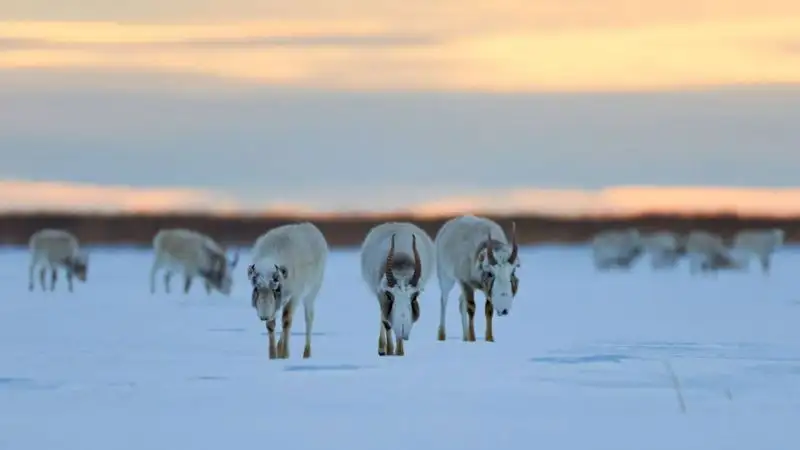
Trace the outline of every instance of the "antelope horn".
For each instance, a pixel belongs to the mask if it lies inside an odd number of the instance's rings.
[[[393,272],[393,263],[395,247],[395,234],[393,234],[391,238],[391,242],[389,251],[387,257],[386,261],[385,274],[387,280],[387,284],[391,287],[394,287],[397,283],[396,279]]]
[[[420,281],[421,273],[421,259],[417,248],[416,241],[416,235],[412,233],[412,247],[414,258],[414,271],[410,283],[411,285],[416,287]]]
[[[516,235],[516,226],[515,222],[512,222],[512,233],[511,231],[512,239],[512,251],[507,262],[512,263],[517,259],[518,253],[518,247]]]
[[[488,239],[486,244],[487,256],[490,265],[497,265],[497,261],[494,254],[493,249],[491,233],[490,231],[488,234]]]

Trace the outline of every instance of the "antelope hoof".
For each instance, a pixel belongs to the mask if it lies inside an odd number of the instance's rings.
[[[439,327],[438,332],[438,337],[437,337],[439,341],[445,341],[446,339],[446,333],[444,328],[443,327]]]
[[[404,350],[404,345],[402,340],[398,340],[396,347],[396,351],[395,355],[398,356],[403,356],[405,355]]]
[[[304,349],[303,356],[304,359],[310,358],[311,356],[311,346],[307,344]]]
[[[269,359],[277,359],[278,356],[276,347],[274,346],[270,346],[269,351]]]
[[[493,342],[495,341],[493,335],[489,334],[488,333],[485,337],[485,341],[488,342]]]

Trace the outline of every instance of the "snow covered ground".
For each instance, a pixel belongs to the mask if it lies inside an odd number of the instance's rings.
[[[76,283],[76,293],[68,295],[62,275],[55,293],[27,290],[27,253],[20,249],[0,251],[0,450],[193,450],[204,449],[493,450],[595,449],[604,450],[795,450],[800,442],[800,252],[788,249],[776,254],[772,276],[764,278],[754,263],[749,274],[722,274],[715,278],[690,278],[686,264],[673,272],[652,272],[645,260],[631,273],[595,274],[587,247],[531,247],[523,252],[520,292],[511,315],[495,319],[495,343],[484,343],[482,313],[476,325],[479,343],[462,343],[456,289],[450,295],[447,342],[436,341],[439,290],[435,278],[422,297],[422,314],[402,357],[377,357],[378,307],[360,280],[356,251],[339,251],[332,254],[318,306],[312,359],[302,360],[303,314],[296,318],[291,360],[268,360],[266,331],[250,305],[243,253],[233,296],[207,295],[197,279],[189,296],[183,296],[180,276],[173,279],[173,294],[149,295],[148,280],[150,251],[94,249],[87,285]],[[669,367],[675,373],[686,408],[683,414]]]

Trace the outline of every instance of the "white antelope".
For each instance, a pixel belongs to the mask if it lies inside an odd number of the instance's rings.
[[[734,237],[733,244],[734,249],[742,250],[755,255],[759,259],[762,269],[762,273],[768,274],[770,270],[771,255],[780,247],[784,244],[785,232],[777,227],[772,229],[750,230],[743,230],[738,232]]]
[[[191,230],[179,228],[161,230],[153,237],[153,244],[155,255],[150,274],[150,287],[151,293],[155,293],[155,276],[159,270],[165,269],[164,278],[165,292],[170,293],[170,280],[174,272],[182,272],[184,276],[184,292],[188,293],[194,276],[199,276],[204,279],[206,290],[210,294],[212,288],[227,296],[231,293],[233,281],[232,271],[238,263],[239,257],[238,252],[228,261],[225,251],[219,244],[209,237],[201,233]]]
[[[285,359],[289,357],[290,339],[293,316],[298,305],[302,303],[305,315],[305,344],[303,358],[309,358],[311,354],[311,340],[316,299],[323,283],[324,273],[329,250],[325,237],[316,226],[309,221],[281,226],[268,231],[257,239],[252,250],[252,263],[248,268],[247,275],[253,287],[251,301],[260,319],[266,323],[269,340],[269,359]],[[276,344],[275,337],[276,317],[280,310],[282,317],[282,327],[280,340]]]
[[[457,281],[461,288],[459,303],[464,341],[475,342],[474,317],[476,309],[475,290],[482,291],[486,299],[484,311],[486,320],[485,341],[494,342],[492,319],[495,311],[500,316],[505,316],[510,312],[513,300],[517,293],[519,282],[516,271],[520,266],[516,236],[516,227],[512,223],[511,242],[510,245],[503,230],[497,223],[487,218],[468,215],[452,218],[442,226],[435,237],[437,276],[441,291],[440,306],[440,322],[438,332],[438,340],[442,341],[446,339],[446,330],[445,321],[448,296]]]
[[[29,290],[34,291],[34,274],[36,266],[41,266],[39,276],[41,289],[46,291],[45,282],[46,272],[49,268],[51,272],[51,280],[50,291],[54,290],[57,277],[57,268],[65,268],[69,293],[73,291],[73,277],[77,277],[81,282],[86,282],[88,267],[88,254],[81,250],[78,239],[68,231],[56,229],[43,229],[33,234],[29,240],[29,246],[31,253],[31,258],[29,266]]]
[[[362,244],[360,257],[362,278],[372,294],[376,296],[380,310],[378,349],[378,355],[404,355],[403,341],[408,340],[413,326],[420,316],[419,296],[430,278],[434,267],[434,243],[426,232],[414,224],[406,222],[391,222],[378,225],[369,231]],[[392,330],[395,336],[396,350],[391,335]]]
[[[644,249],[639,231],[633,228],[622,230],[608,230],[602,231],[595,235],[592,241],[592,246],[593,258],[595,266],[598,270],[606,270],[614,268],[618,268],[629,269],[632,265],[642,254]]]
[[[690,269],[692,274],[696,274],[698,271],[715,273],[721,270],[744,270],[747,266],[746,261],[742,261],[735,257],[724,244],[722,237],[714,233],[700,230],[694,230],[689,233],[686,240],[686,252],[690,258]]]
[[[641,237],[645,251],[651,255],[651,267],[655,269],[670,268],[675,267],[685,253],[685,238],[675,233],[668,231],[659,231]]]

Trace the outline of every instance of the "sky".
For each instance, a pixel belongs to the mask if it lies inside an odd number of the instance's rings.
[[[637,2],[618,0],[440,0],[436,2],[375,0],[299,1],[197,0],[114,2],[95,0],[0,0],[0,210],[276,210],[298,212],[410,210],[419,214],[454,213],[472,210],[553,212],[567,214],[687,209],[800,214],[800,2],[785,0],[657,0]]]

